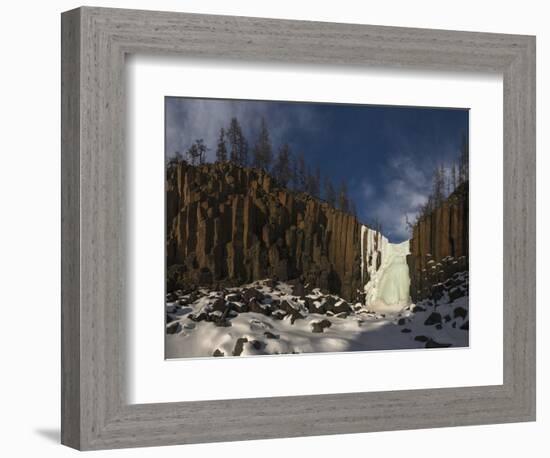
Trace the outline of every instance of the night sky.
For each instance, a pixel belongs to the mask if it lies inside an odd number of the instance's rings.
[[[303,153],[307,164],[313,169],[319,164],[322,179],[328,175],[336,187],[345,179],[350,196],[355,202],[359,221],[372,224],[377,219],[382,225],[382,232],[394,243],[410,238],[405,222],[405,214],[411,221],[421,205],[425,203],[431,187],[431,178],[434,167],[441,164],[448,172],[453,162],[458,162],[462,135],[468,135],[468,109],[402,107],[315,103],[202,99],[166,97],[166,154],[171,157],[175,151],[185,152],[196,139],[202,138],[210,149],[208,160],[213,161],[220,127],[227,127],[232,116],[237,116],[251,149],[257,138],[262,115],[266,120],[275,154],[286,141],[294,154]]]

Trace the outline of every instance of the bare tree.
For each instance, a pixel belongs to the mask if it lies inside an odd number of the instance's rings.
[[[295,177],[295,186],[296,190],[302,192],[306,190],[307,182],[307,169],[303,153],[300,153],[295,163],[295,169],[294,173]]]
[[[252,153],[252,164],[254,167],[261,168],[268,170],[270,169],[272,161],[272,148],[269,133],[265,119],[262,117],[261,121],[260,132]]]
[[[273,174],[277,180],[282,186],[286,187],[290,182],[292,178],[292,158],[291,151],[289,145],[285,143],[281,147],[277,156],[273,169]]]
[[[245,166],[248,164],[248,149],[249,149],[247,141],[241,131],[241,134],[239,140],[239,159],[238,161],[240,165]]]
[[[189,148],[186,153],[188,160],[188,162],[192,165],[196,165],[198,161],[199,156],[199,152],[196,143],[193,143]]]
[[[306,192],[312,196],[316,197],[320,197],[320,170],[318,166],[315,173],[310,172],[310,170],[307,170],[306,175]]]
[[[248,148],[248,144],[244,136],[240,125],[236,117],[233,117],[230,122],[230,125],[227,131],[227,135],[229,146],[229,156],[231,161],[244,166],[247,164]]]
[[[217,161],[223,162],[227,161],[227,151],[225,137],[225,129],[222,127],[220,130],[220,132],[217,145],[216,156]]]
[[[337,196],[336,192],[330,178],[326,177],[325,176],[324,187],[324,193],[325,199],[330,205],[334,207],[336,206]]]
[[[452,164],[451,172],[451,176],[452,192],[456,189],[457,185],[457,168],[455,163]]]
[[[342,180],[338,194],[338,206],[341,211],[345,212],[349,212],[349,200],[347,186],[344,180],[343,182]]]
[[[205,144],[203,139],[201,138],[202,139],[197,139],[195,143],[196,145],[198,156],[199,164],[203,164],[206,160],[206,154],[208,150],[208,149]]]
[[[467,135],[463,133],[461,142],[459,162],[459,185],[467,181],[469,176],[469,147]]]
[[[445,179],[443,166],[439,165],[434,169],[432,180],[432,192],[431,196],[433,199],[433,203],[436,207],[440,205],[444,198],[445,188]]]

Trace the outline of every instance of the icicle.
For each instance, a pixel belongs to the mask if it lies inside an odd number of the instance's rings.
[[[365,258],[364,243],[364,235],[367,230],[367,226],[363,225],[361,227],[361,243],[360,241],[361,249],[361,284],[363,284],[365,278],[364,273],[365,261],[364,256]]]

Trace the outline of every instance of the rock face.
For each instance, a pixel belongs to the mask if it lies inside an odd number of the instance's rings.
[[[369,249],[366,236],[361,244],[361,225],[356,218],[304,193],[298,193],[279,186],[271,176],[262,170],[241,167],[231,163],[211,163],[193,166],[183,161],[169,166],[166,173],[167,291],[202,286],[234,286],[266,278],[282,280],[296,279],[353,301],[367,279],[361,280],[361,247],[365,254]]]
[[[441,283],[450,278],[454,273],[468,270],[468,250],[469,246],[468,231],[468,182],[462,184],[437,208],[430,214],[420,219],[413,228],[413,233],[410,243],[410,254],[407,259],[411,284],[411,297],[414,302],[427,297],[433,297],[437,299]]]

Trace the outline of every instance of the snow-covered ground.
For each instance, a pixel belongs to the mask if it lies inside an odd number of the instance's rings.
[[[257,355],[320,352],[357,351],[468,346],[468,272],[457,273],[442,285],[442,296],[437,302],[426,300],[413,305],[408,303],[408,268],[405,275],[402,261],[409,246],[387,244],[382,266],[371,278],[367,293],[367,304],[349,303],[334,295],[323,294],[317,289],[310,290],[297,282],[284,283],[266,280],[222,291],[203,289],[188,292],[180,291],[169,295],[166,306],[167,323],[166,358]]]

